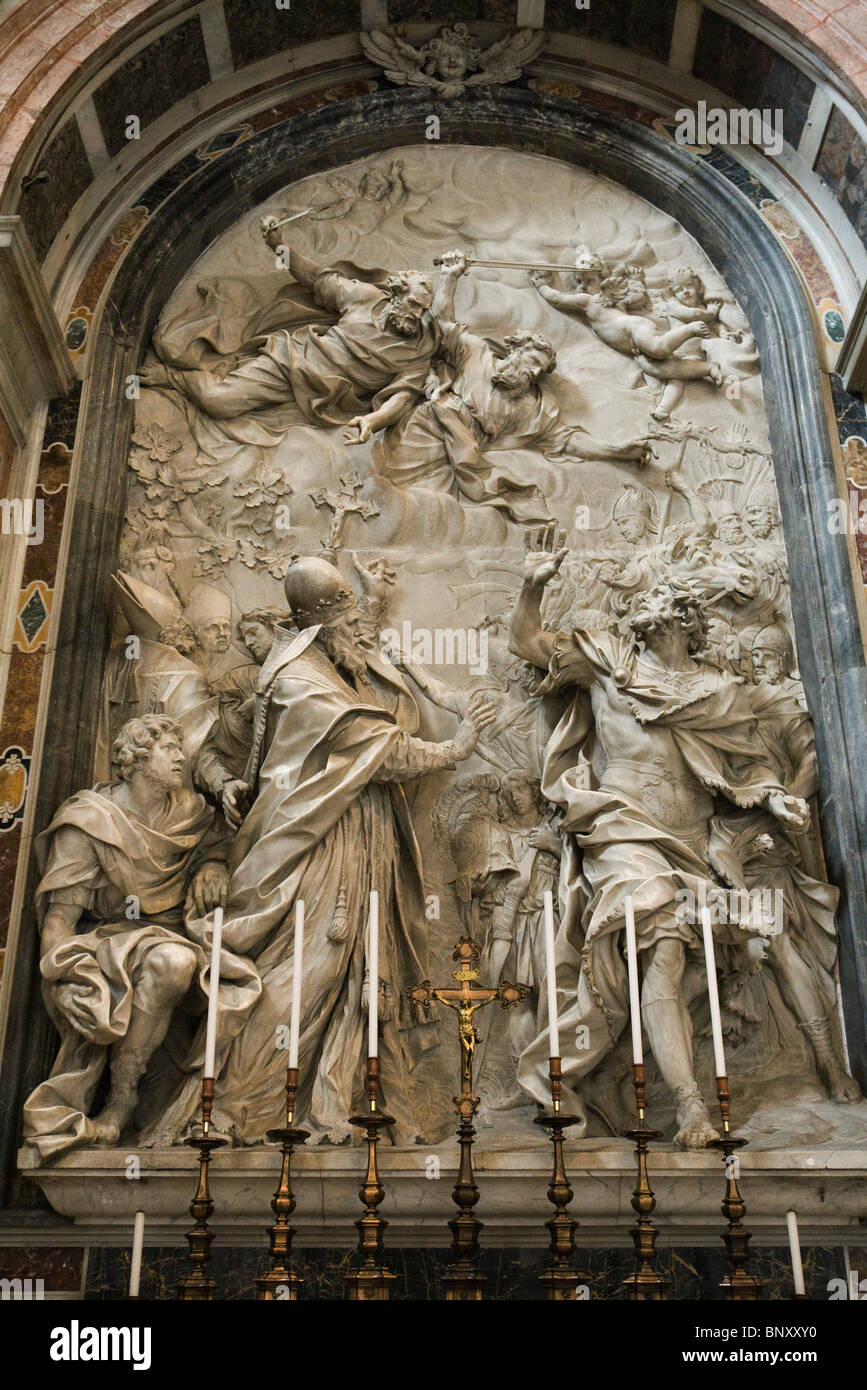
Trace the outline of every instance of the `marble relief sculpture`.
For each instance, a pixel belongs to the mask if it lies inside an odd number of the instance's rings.
[[[132,1119],[139,1102],[139,1085],[152,1057],[167,1036],[177,1006],[202,1011],[207,999],[208,953],[185,929],[185,917],[200,915],[225,900],[228,878],[225,837],[215,827],[215,813],[202,796],[184,787],[181,727],[165,715],[145,714],[125,722],[112,747],[113,781],[72,797],[62,805],[36,847],[42,875],[36,894],[43,948],[41,967],[45,1005],[60,1034],[60,1049],[50,1077],[33,1091],[24,1108],[24,1136],[44,1160],[79,1144],[114,1144]],[[257,999],[262,987],[253,964],[225,955],[224,1012],[245,1010]],[[110,1079],[105,1103],[95,1117],[88,1114],[107,1065]]]
[[[483,49],[463,22],[442,28],[437,35],[419,48],[415,48],[397,33],[384,30],[362,31],[360,37],[365,56],[384,70],[386,76],[397,85],[425,86],[442,99],[452,99],[463,95],[467,88],[492,83],[502,84],[518,80],[525,66],[537,56],[544,41],[544,33],[526,28],[506,37]]]
[[[710,1141],[707,984],[694,905],[707,892],[746,895],[748,911],[715,920],[720,993],[733,1073],[754,1134],[780,1131],[773,1094],[786,1091],[786,1132],[836,1138],[861,1096],[848,1071],[837,1009],[836,891],[827,881],[816,812],[817,772],[810,719],[797,668],[787,571],[755,346],[743,311],[701,249],[672,218],[606,178],[539,156],[429,144],[390,151],[288,187],[210,245],[164,306],[142,373],[116,586],[117,618],[95,730],[94,786],[60,807],[39,848],[45,1002],[62,1038],[55,1070],[27,1102],[27,1138],[43,1160],[76,1144],[177,1145],[195,1118],[206,951],[217,901],[226,905],[214,1122],[234,1144],[257,1144],[280,1118],[297,898],[306,903],[299,1118],[318,1144],[344,1144],[361,1083],[364,999],[379,990],[383,1087],[399,1145],[447,1135],[456,1062],[453,1020],[417,1018],[406,995],[465,933],[482,950],[484,974],[529,985],[523,1004],[489,1023],[476,1063],[487,1129],[503,1144],[541,1143],[532,1119],[547,1095],[546,967],[540,941],[543,892],[554,892],[563,1074],[585,1134],[598,1140],[622,1130],[627,1009],[623,897],[635,898],[654,1113],[682,1148]],[[455,87],[495,68],[452,32],[415,54],[404,78]],[[370,889],[379,890],[383,933],[379,979],[369,980],[363,930]],[[370,37],[403,73],[407,45]],[[773,900],[773,924],[755,904]]]
[[[299,1116],[317,1138],[340,1144],[352,1134],[347,1118],[362,1092],[363,990],[379,988],[382,1024],[380,1044],[387,1102],[399,1117],[395,1142],[411,1142],[424,1133],[413,1125],[407,1078],[418,1052],[429,1046],[430,1024],[413,1012],[405,991],[427,974],[423,886],[418,853],[401,785],[439,769],[452,769],[469,757],[494,711],[479,700],[450,740],[431,744],[413,736],[418,721],[414,703],[400,675],[362,644],[357,601],[337,569],[327,561],[313,557],[292,566],[285,585],[295,628],[275,625],[273,643],[259,680],[255,729],[245,777],[251,804],[229,854],[230,881],[223,938],[231,950],[254,957],[264,991],[255,1013],[229,1051],[215,1114],[215,1124],[244,1142],[261,1141],[280,1119],[283,1106],[280,1083],[286,1060],[274,1046],[275,1033],[285,1018],[292,987],[292,909],[297,898],[305,901],[307,939],[302,990]],[[371,890],[379,892],[383,924],[379,981],[365,980],[364,937],[358,930]],[[198,1100],[196,1077],[187,1097],[191,1116]]]
[[[688,1006],[701,982],[686,966],[698,943],[695,929],[679,917],[678,893],[685,889],[697,903],[713,869],[736,887],[747,886],[735,856],[713,862],[711,832],[714,799],[724,797],[737,807],[764,806],[784,828],[807,829],[808,803],[788,792],[770,755],[755,737],[754,708],[737,678],[696,658],[706,643],[700,596],[680,580],[670,580],[636,594],[628,612],[627,637],[575,628],[569,633],[547,633],[541,625],[540,593],[566,554],[543,550],[528,554],[522,593],[513,620],[514,649],[545,671],[548,690],[577,690],[547,748],[542,790],[558,806],[581,858],[585,889],[567,909],[564,937],[581,963],[577,973],[565,961],[558,987],[566,994],[560,1011],[564,1030],[586,1029],[590,1043],[562,1065],[568,1083],[588,1073],[617,1041],[627,1021],[627,983],[620,942],[624,924],[624,896],[633,895],[639,953],[646,954],[641,1000],[642,1018],[656,1061],[677,1102],[678,1141],[684,1148],[704,1147],[715,1134],[695,1077]],[[521,1057],[521,1083],[544,1103],[544,1061],[550,1052],[545,1031]],[[572,1092],[567,1102],[580,1108],[581,1100]]]
[[[106,782],[111,778],[111,747],[122,726],[132,717],[158,713],[171,717],[181,727],[188,761],[196,758],[214,719],[214,703],[203,672],[191,657],[196,642],[191,630],[184,621],[179,599],[121,572],[113,578],[119,607],[130,631],[127,637],[113,646],[107,658],[96,736],[95,775]]]

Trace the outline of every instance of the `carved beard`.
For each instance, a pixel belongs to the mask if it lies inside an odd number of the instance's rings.
[[[403,336],[411,336],[418,331],[420,321],[417,317],[407,312],[403,311],[395,304],[386,314],[386,325]]]
[[[525,394],[533,384],[534,378],[531,372],[506,358],[501,361],[492,375],[493,382],[504,387],[510,395],[517,396]]]
[[[153,772],[148,761],[144,759],[134,764],[131,770],[136,772],[153,787],[159,790],[167,797],[183,786],[183,767],[172,773],[161,775]],[[128,782],[132,779],[128,776],[124,780]]]
[[[370,685],[366,662],[358,646],[333,628],[322,628],[316,639],[316,643],[321,646],[327,656],[337,668],[362,681],[366,684]]]

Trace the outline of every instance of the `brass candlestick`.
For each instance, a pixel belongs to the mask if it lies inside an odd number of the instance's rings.
[[[196,1224],[187,1234],[191,1272],[179,1279],[176,1298],[183,1301],[213,1301],[216,1281],[205,1273],[205,1265],[209,1259],[213,1236],[207,1224],[214,1210],[209,1188],[209,1169],[211,1153],[226,1144],[226,1140],[209,1134],[215,1087],[214,1078],[202,1078],[202,1136],[191,1135],[184,1141],[188,1146],[199,1149],[199,1173],[197,1189],[189,1208]]]
[[[561,1112],[562,1078],[561,1057],[550,1057],[549,1065],[552,1099],[552,1113],[535,1117],[534,1123],[549,1129],[553,1148],[553,1170],[547,1193],[548,1200],[555,1207],[554,1215],[545,1223],[550,1235],[550,1263],[538,1278],[550,1301],[575,1301],[577,1297],[577,1281],[574,1268],[575,1234],[579,1223],[569,1213],[568,1208],[574,1194],[566,1173],[563,1148],[564,1143],[563,1130],[578,1122],[577,1117]]]
[[[296,1301],[300,1298],[304,1279],[291,1267],[291,1249],[295,1231],[289,1220],[297,1205],[291,1187],[291,1159],[295,1145],[305,1143],[310,1133],[294,1127],[295,1111],[299,1074],[297,1068],[287,1068],[286,1081],[286,1126],[267,1131],[268,1140],[281,1143],[282,1155],[280,1175],[271,1205],[275,1218],[269,1232],[271,1261],[271,1269],[256,1279],[256,1300],[263,1301],[289,1300]]]
[[[722,1238],[731,1270],[721,1283],[727,1299],[733,1301],[758,1300],[763,1284],[747,1272],[749,1232],[744,1229],[742,1220],[747,1211],[739,1190],[737,1176],[738,1161],[735,1152],[746,1145],[748,1141],[731,1135],[729,1113],[730,1096],[727,1076],[717,1076],[717,1093],[723,1128],[723,1137],[710,1142],[712,1147],[722,1150],[726,1172],[726,1188],[721,1210],[728,1223],[728,1227]]]
[[[459,962],[459,968],[452,975],[460,987],[433,988],[428,980],[408,990],[409,998],[428,1011],[435,1000],[452,1008],[458,1013],[461,1050],[461,1090],[454,1103],[459,1120],[460,1161],[458,1175],[453,1191],[453,1200],[458,1208],[458,1216],[448,1223],[452,1234],[452,1261],[444,1278],[447,1301],[480,1301],[485,1280],[478,1272],[479,1236],[482,1226],[473,1213],[480,1194],[474,1179],[472,1153],[475,1130],[472,1123],[481,1100],[473,1094],[473,1060],[476,1045],[480,1040],[473,1023],[473,1016],[478,1009],[498,999],[505,1009],[521,1001],[529,992],[529,987],[504,982],[497,988],[484,988],[473,984],[480,972],[475,968],[482,955],[470,938],[461,937],[453,953],[453,960]]]
[[[367,1057],[367,1108],[364,1114],[350,1117],[350,1123],[366,1130],[367,1146],[367,1172],[359,1194],[365,1211],[355,1223],[359,1233],[358,1253],[362,1264],[346,1276],[347,1298],[356,1301],[387,1301],[390,1297],[390,1288],[396,1276],[388,1270],[384,1260],[384,1232],[388,1223],[376,1210],[386,1195],[378,1176],[376,1151],[379,1140],[379,1130],[395,1123],[394,1118],[379,1109],[379,1058]]]
[[[631,1201],[638,1220],[631,1231],[635,1255],[635,1271],[623,1282],[626,1301],[660,1301],[667,1299],[667,1282],[655,1269],[657,1231],[651,1218],[656,1206],[656,1200],[649,1182],[647,1157],[649,1141],[660,1137],[660,1132],[648,1128],[645,1121],[646,1111],[646,1072],[643,1064],[633,1064],[633,1084],[635,1091],[638,1124],[624,1133],[624,1137],[634,1140],[636,1148],[637,1178]]]

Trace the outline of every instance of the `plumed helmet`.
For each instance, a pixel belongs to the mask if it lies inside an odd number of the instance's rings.
[[[317,624],[328,624],[357,608],[356,595],[336,567],[328,561],[319,557],[301,557],[290,566],[284,579],[284,591],[296,624],[301,629]]]
[[[628,483],[614,501],[613,512],[613,517],[618,518],[638,512],[643,514],[654,521],[656,520],[657,506],[656,500],[652,492],[645,487]]]
[[[763,480],[750,491],[747,500],[747,506],[771,507],[777,512],[779,507],[777,490],[773,481],[769,480]]]

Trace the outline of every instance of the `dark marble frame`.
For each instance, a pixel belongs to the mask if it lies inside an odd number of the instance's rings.
[[[142,358],[161,307],[197,256],[234,220],[293,180],[384,148],[424,142],[426,116],[440,115],[442,142],[496,146],[548,155],[609,175],[674,216],[698,239],[746,310],[759,347],[776,475],[789,554],[793,606],[803,679],[815,723],[820,775],[821,817],[830,876],[841,890],[840,940],[845,1015],[853,1068],[867,1089],[867,674],[846,537],[830,534],[825,521],[838,492],[810,312],[792,265],[754,207],[720,173],[655,132],[614,115],[588,111],[577,103],[516,87],[476,91],[470,98],[438,106],[425,94],[390,89],[299,115],[246,141],[181,184],[152,215],[118,270],[96,333],[80,418],[80,469],[71,518],[72,534],[36,811],[36,831],[44,827],[61,800],[89,782],[96,706],[110,633],[110,574],[117,563],[133,408],[124,395],[125,382]],[[50,1068],[56,1041],[39,996],[38,936],[31,906],[20,931],[6,1052],[0,1090],[0,1161],[7,1185],[13,1174],[23,1098]]]

